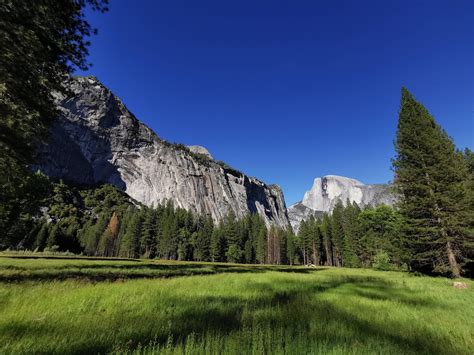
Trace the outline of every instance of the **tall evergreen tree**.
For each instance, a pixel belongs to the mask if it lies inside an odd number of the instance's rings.
[[[311,239],[312,239],[310,227],[310,222],[305,220],[303,220],[300,224],[298,232],[299,243],[299,247],[301,250],[303,258],[303,264],[306,265],[309,263],[309,256],[311,248]]]
[[[84,226],[83,231],[82,243],[84,247],[84,250],[87,255],[96,255],[98,250],[98,245],[101,237],[107,225],[109,218],[109,214],[106,212],[102,212],[98,217],[98,218],[95,222],[92,220]]]
[[[320,225],[316,220],[313,226],[313,234],[314,236],[312,242],[312,250],[313,264],[317,265],[321,265],[322,257],[322,235],[320,227]]]
[[[156,253],[156,218],[157,214],[155,210],[151,208],[148,208],[145,213],[141,231],[140,242],[140,255],[146,258],[153,258]]]
[[[107,0],[46,0],[28,1],[2,0],[0,6],[0,84],[0,248],[6,244],[16,247],[20,245],[25,232],[21,227],[27,219],[38,210],[40,197],[34,175],[30,170],[30,164],[34,162],[35,151],[39,143],[46,135],[50,126],[57,114],[54,102],[53,92],[65,91],[62,84],[74,68],[86,69],[88,65],[86,60],[88,43],[87,38],[95,32],[85,18],[85,6],[90,5],[93,10],[107,11]]]
[[[119,220],[116,212],[114,210],[105,230],[100,239],[98,246],[98,255],[109,257],[116,256],[116,244],[119,231]]]
[[[222,231],[222,226],[220,225],[219,227],[214,229],[212,233],[211,245],[210,249],[211,257],[211,261],[216,262],[222,262],[226,260],[227,243]]]
[[[467,175],[465,181],[465,202],[467,206],[467,213],[466,217],[467,223],[466,237],[463,241],[463,248],[466,252],[466,265],[468,276],[473,277],[474,275],[474,153],[470,149],[466,148],[463,154],[464,161],[467,168]]]
[[[399,204],[400,210],[407,222],[407,234],[412,255],[412,268],[428,272],[450,272],[453,277],[460,277],[461,267],[465,257],[463,247],[466,236],[465,215],[468,207],[465,203],[463,186],[467,172],[452,141],[425,108],[403,87],[395,147],[397,154],[393,162],[395,174],[395,185],[402,198]]]
[[[193,254],[194,260],[199,261],[210,261],[210,254],[211,242],[213,230],[213,222],[211,217],[199,217],[197,223],[197,230],[193,234],[192,241],[193,239]]]
[[[287,256],[288,264],[292,266],[295,262],[297,255],[297,243],[296,238],[293,233],[289,233],[287,237],[287,249],[286,247],[287,252]]]
[[[140,240],[142,225],[143,220],[141,211],[135,211],[133,206],[127,212],[124,223],[124,233],[121,239],[118,255],[122,257],[135,258],[139,257],[140,245]]]
[[[234,212],[232,211],[224,218],[222,226],[222,231],[223,235],[227,242],[227,247],[230,248],[232,247],[233,255],[242,255],[241,234],[239,230],[239,226]]]
[[[343,215],[344,207],[342,201],[339,200],[336,204],[333,210],[331,218],[331,236],[333,248],[333,259],[334,265],[339,267],[344,266],[343,253],[343,242],[344,238],[343,219]]]
[[[272,264],[281,264],[281,254],[280,250],[281,246],[281,231],[279,231],[277,227],[271,226],[267,234],[267,263]]]
[[[259,227],[255,228],[256,237],[255,240],[255,245],[256,261],[260,264],[265,264],[267,261],[266,257],[267,253],[267,231],[264,225],[260,225]]]
[[[351,204],[349,200],[346,202],[346,206],[343,212],[343,231],[344,235],[343,246],[343,256],[346,266],[351,267],[356,267],[360,266],[359,254],[360,250],[360,234],[358,222],[358,216],[360,212],[360,209],[356,203],[352,203]]]
[[[325,213],[322,218],[320,229],[322,235],[324,252],[325,256],[325,265],[332,266],[334,266],[333,257],[332,247],[331,226],[331,219],[327,213]]]

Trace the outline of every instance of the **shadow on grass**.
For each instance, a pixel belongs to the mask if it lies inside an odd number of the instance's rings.
[[[83,256],[85,257],[77,256],[73,256],[51,255],[31,255],[11,254],[7,254],[1,255],[0,253],[0,258],[21,259],[34,259],[67,260],[100,261],[132,261],[136,262],[147,261],[143,259],[137,259],[114,257],[105,257]]]
[[[0,265],[0,282],[50,281],[71,279],[94,282],[113,281],[120,281],[136,279],[170,278],[174,277],[200,275],[213,275],[221,273],[261,273],[270,271],[277,272],[309,274],[324,268],[310,269],[297,268],[288,266],[265,266],[238,264],[184,263],[180,264],[161,264],[130,259],[78,258],[65,257],[61,258],[54,257],[50,258],[44,257],[37,258],[33,257],[16,257],[12,258],[37,259],[56,259],[72,261],[93,261],[97,260],[108,261],[100,264],[73,263],[67,264],[55,264],[54,260],[50,265],[39,265],[36,269],[33,264],[26,267],[15,265]],[[132,263],[118,264],[113,262],[126,260]]]
[[[398,353],[431,354],[460,354],[463,350],[454,349],[451,340],[445,336],[433,333],[420,321],[414,324],[405,324],[383,312],[378,319],[368,321],[365,316],[377,311],[377,301],[401,302],[410,307],[434,305],[432,300],[421,297],[412,291],[399,289],[384,279],[361,277],[338,277],[333,280],[323,280],[318,283],[289,280],[281,280],[277,284],[248,281],[242,290],[219,296],[192,294],[178,297],[165,294],[157,300],[156,309],[169,309],[173,311],[162,313],[158,316],[152,312],[139,316],[118,310],[108,316],[113,320],[104,319],[104,325],[96,331],[113,333],[112,325],[128,325],[128,333],[122,334],[120,338],[108,337],[104,340],[79,336],[68,344],[58,349],[51,345],[53,351],[77,354],[92,353],[104,353],[112,351],[119,345],[122,349],[133,350],[139,345],[154,344],[155,350],[165,346],[185,344],[190,335],[203,342],[210,336],[222,339],[233,334],[251,330],[243,344],[250,348],[241,348],[243,354],[252,350],[255,331],[264,329],[271,333],[280,330],[290,347],[292,339],[301,338],[308,343],[308,350],[316,344],[323,344],[327,349],[345,347],[349,351],[354,343],[358,346],[380,344],[380,352],[386,345]],[[343,306],[339,306],[323,297],[328,292],[336,292],[345,295],[375,301],[373,304],[361,303],[359,311],[354,312]],[[0,330],[11,337],[20,337],[24,334],[43,336],[42,328],[33,322],[20,323]],[[71,323],[49,330],[49,334],[71,336],[76,325]],[[267,339],[263,339],[270,354],[273,344]],[[375,298],[368,290],[378,290]],[[248,297],[249,290],[253,297]]]
[[[152,338],[141,335],[134,339],[138,343],[145,344],[153,338],[157,344],[169,344],[170,336],[175,345],[184,343],[191,334],[203,338],[207,333],[223,338],[233,331],[265,329],[273,331],[280,330],[291,339],[299,337],[303,334],[307,335],[310,344],[321,342],[326,343],[328,347],[336,347],[342,344],[350,345],[348,338],[357,344],[372,343],[388,344],[400,353],[429,354],[460,354],[459,349],[453,349],[450,338],[432,332],[421,323],[415,327],[411,324],[404,324],[387,318],[387,313],[374,321],[364,320],[364,314],[372,314],[377,311],[377,303],[370,306],[360,306],[362,311],[356,314],[321,297],[324,293],[348,287],[354,296],[374,300],[373,296],[359,291],[367,288],[380,289],[376,301],[389,301],[403,303],[409,307],[422,306],[429,307],[438,306],[433,301],[408,290],[400,290],[385,279],[360,277],[350,277],[337,280],[325,281],[318,284],[303,284],[289,280],[278,282],[278,289],[269,284],[251,283],[247,287],[258,291],[258,297],[249,299],[233,296],[221,296],[185,297],[169,300],[170,304],[183,311],[169,319],[170,327],[167,334],[153,334]],[[242,319],[245,310],[262,315]],[[322,325],[320,333],[311,331],[315,321]],[[186,306],[202,304],[207,307]],[[338,333],[335,329],[347,329]],[[272,344],[268,344],[270,352]]]

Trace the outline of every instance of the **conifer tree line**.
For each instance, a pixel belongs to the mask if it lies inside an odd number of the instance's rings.
[[[175,207],[171,202],[150,208],[136,202],[124,193],[110,185],[85,189],[73,187],[63,183],[50,183],[46,177],[42,176],[48,194],[42,201],[42,213],[30,219],[30,223],[15,238],[15,244],[7,244],[5,240],[0,241],[0,249],[10,248],[40,251],[68,252],[90,256],[136,258],[155,258],[167,260],[224,262],[262,264],[307,264],[352,267],[401,267],[404,262],[399,238],[403,219],[395,209],[385,206],[362,210],[355,204],[337,204],[332,214],[325,214],[319,219],[311,218],[307,221],[303,221],[296,237],[291,231],[275,227],[267,228],[262,218],[257,214],[251,214],[238,219],[232,212],[217,224],[209,217],[196,215],[184,209]],[[384,255],[386,259],[380,266],[374,262]]]
[[[156,258],[168,260],[209,261],[219,262],[288,264],[287,245],[292,235],[287,231],[273,227],[268,230],[262,218],[256,214],[248,215],[238,220],[232,212],[216,225],[209,216],[198,216],[184,209],[174,207],[171,202],[151,208],[137,203],[111,185],[104,185],[98,188],[82,189],[71,187],[61,182],[50,184],[50,193],[43,201],[43,215],[32,218],[27,235],[19,234],[14,245],[0,242],[0,249],[8,247],[41,251],[68,251],[73,253],[94,256],[134,258]]]
[[[325,213],[319,218],[311,217],[301,223],[296,241],[301,254],[301,263],[308,264],[341,267],[375,267],[381,269],[400,269],[407,268],[408,257],[401,237],[404,223],[404,219],[395,208],[383,205],[375,208],[371,207],[361,210],[356,203],[338,201],[331,214]]]

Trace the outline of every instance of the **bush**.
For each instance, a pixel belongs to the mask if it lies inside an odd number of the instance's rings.
[[[380,270],[390,270],[392,269],[392,265],[390,263],[390,258],[387,252],[382,250],[375,255],[372,265],[373,268]]]
[[[229,262],[234,263],[239,263],[241,260],[243,256],[243,252],[240,247],[239,247],[236,245],[231,245],[228,249],[227,254],[226,252],[227,259]]]

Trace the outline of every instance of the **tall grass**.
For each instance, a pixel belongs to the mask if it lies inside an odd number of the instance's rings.
[[[0,258],[0,353],[104,353],[235,354],[364,354],[368,353],[387,354],[472,354],[474,347],[474,301],[473,282],[467,281],[470,287],[466,290],[452,289],[450,280],[442,278],[417,277],[404,273],[352,269],[285,267],[267,267],[203,263],[173,263],[119,260]]]

